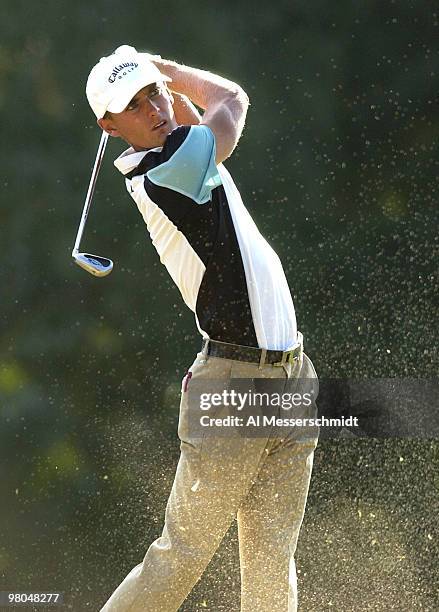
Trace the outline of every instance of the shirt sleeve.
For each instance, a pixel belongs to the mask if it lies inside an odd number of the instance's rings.
[[[204,204],[211,200],[211,191],[220,185],[221,181],[215,161],[216,151],[214,134],[207,125],[197,125],[185,130],[185,137],[182,141],[182,130],[178,128],[171,133],[163,150],[164,156],[163,162],[146,172],[148,179],[157,186],[170,189],[190,198],[198,204]]]

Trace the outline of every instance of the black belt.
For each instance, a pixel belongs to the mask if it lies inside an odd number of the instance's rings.
[[[231,344],[208,339],[203,339],[202,346],[202,353],[209,356],[248,362],[258,363],[260,368],[265,364],[270,364],[274,366],[282,366],[288,363],[292,363],[300,358],[301,353],[303,349],[302,340],[302,336],[298,334],[299,338],[298,344],[288,351],[274,350],[270,350],[253,347]]]

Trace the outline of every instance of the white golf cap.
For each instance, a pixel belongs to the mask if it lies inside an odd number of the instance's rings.
[[[139,90],[148,85],[157,82],[172,81],[172,79],[161,73],[159,69],[150,61],[148,53],[140,53],[132,46],[124,45],[117,48],[111,55],[101,58],[91,71],[87,80],[86,93],[89,104],[98,119],[102,118],[107,111],[117,113],[122,112]]]

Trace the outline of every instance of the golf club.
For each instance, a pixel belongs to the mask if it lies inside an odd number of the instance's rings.
[[[103,131],[98,148],[96,157],[88,189],[80,222],[72,254],[73,260],[81,267],[90,273],[96,276],[101,277],[108,275],[113,269],[113,264],[112,260],[100,256],[87,253],[80,253],[79,248],[85,225],[93,196],[98,175],[104,154],[108,138],[108,134]]]

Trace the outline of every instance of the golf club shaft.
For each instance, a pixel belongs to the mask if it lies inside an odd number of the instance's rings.
[[[97,179],[104,154],[108,138],[108,134],[103,130],[101,137],[89,185],[79,226],[72,254],[77,253],[78,251],[91,203],[94,192]]]

